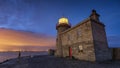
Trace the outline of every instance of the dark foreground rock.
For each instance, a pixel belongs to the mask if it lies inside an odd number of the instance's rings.
[[[120,68],[120,61],[113,61],[99,62],[100,63],[96,62],[91,62],[83,61],[75,60],[64,58],[58,58],[53,56],[49,56],[45,55],[47,56],[39,56],[29,57],[25,57],[18,59],[12,59],[7,61],[0,64],[0,68]]]

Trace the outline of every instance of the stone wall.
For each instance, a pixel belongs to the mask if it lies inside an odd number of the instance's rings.
[[[59,33],[56,39],[56,51],[55,55],[58,57],[62,57],[63,55],[63,50],[61,42],[61,37],[60,39],[61,35]]]
[[[112,53],[110,49],[109,50],[108,45],[106,35],[105,29],[103,24],[99,22],[92,21],[92,28],[94,43],[95,51],[96,61],[98,61],[111,60],[112,58]]]

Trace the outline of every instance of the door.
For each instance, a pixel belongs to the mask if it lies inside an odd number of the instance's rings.
[[[69,58],[72,58],[72,49],[73,48],[69,47]]]

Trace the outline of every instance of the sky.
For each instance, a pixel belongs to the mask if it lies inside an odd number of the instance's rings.
[[[0,31],[0,51],[19,51],[17,50],[24,51],[46,51],[51,48],[54,49],[52,48],[56,48],[52,45],[55,45],[55,37],[50,36],[52,37],[45,35],[41,34],[37,34],[29,32],[23,31],[18,31],[9,29],[1,28]]]
[[[26,37],[24,38],[28,38],[25,41],[29,39],[26,35],[26,33],[31,34],[30,36],[33,38],[41,40],[40,43],[45,42],[50,42],[52,43],[48,45],[47,43],[44,45],[41,44],[37,45],[36,45],[34,41],[34,44],[31,43],[32,45],[37,46],[48,46],[49,49],[49,46],[55,46],[56,30],[56,24],[58,23],[58,19],[62,17],[63,16],[67,17],[72,25],[73,26],[77,24],[83,20],[87,18],[88,18],[91,13],[91,10],[94,9],[96,10],[99,15],[100,13],[100,21],[104,23],[106,26],[106,32],[109,45],[109,46],[114,47],[120,47],[120,27],[120,19],[119,21],[120,13],[120,1],[118,0],[0,0],[0,26],[1,30],[0,34],[2,37],[2,32],[7,31],[7,30],[14,33],[14,31],[19,33],[26,36]],[[54,41],[49,41],[49,39],[54,39]],[[29,47],[33,48],[34,47],[28,46],[25,47]],[[4,42],[0,41],[1,44],[4,44],[2,43]],[[18,37],[22,35],[19,35],[15,37]],[[36,37],[39,35],[40,35],[40,37]],[[19,38],[19,43],[21,38]],[[25,44],[28,42],[24,42]],[[18,48],[20,48],[19,45]],[[41,47],[40,51],[42,49]],[[33,35],[36,34],[38,35]],[[26,44],[29,45],[31,44]],[[15,49],[17,48],[16,46]],[[11,35],[7,35],[9,36]],[[42,39],[41,37],[42,35]],[[8,38],[10,37],[6,37]],[[6,49],[8,49],[7,47]],[[28,50],[30,50],[29,48]]]

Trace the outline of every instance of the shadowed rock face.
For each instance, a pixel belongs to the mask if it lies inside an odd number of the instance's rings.
[[[95,63],[84,61],[74,60],[62,58],[57,58],[53,56],[49,56],[45,55],[44,56],[40,56],[28,57],[21,58],[20,62],[18,62],[18,59],[13,59],[1,64],[0,63],[0,68],[119,68],[120,67],[119,63],[120,65],[120,61],[109,61],[97,63],[96,61],[96,63],[94,62]]]

